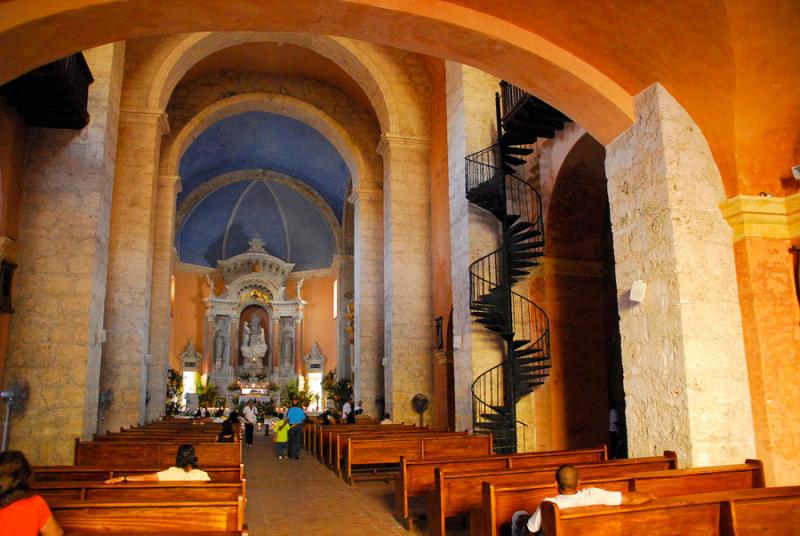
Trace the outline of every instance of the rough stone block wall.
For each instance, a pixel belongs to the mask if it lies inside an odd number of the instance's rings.
[[[120,117],[120,141],[115,179],[109,251],[109,268],[105,318],[107,341],[104,348],[100,390],[110,393],[111,405],[101,413],[100,431],[114,430],[144,421],[147,386],[151,289],[153,264],[158,181],[157,173],[162,131],[161,114],[137,110],[123,110]]]
[[[72,464],[75,437],[89,439],[96,430],[103,321],[108,255],[109,227],[125,44],[111,44],[86,51],[85,56],[95,80],[89,91],[90,124],[81,131],[30,129],[27,147],[27,159],[23,181],[15,312],[12,319],[6,376],[26,379],[30,386],[30,396],[24,414],[12,420],[10,448],[22,450],[33,464]]]
[[[384,134],[379,150],[384,158],[385,181],[384,186],[384,341],[387,364],[385,368],[385,392],[387,409],[396,421],[416,422],[418,418],[411,405],[411,398],[419,392],[431,399],[433,392],[433,331],[430,249],[430,175],[429,141],[415,138],[388,137]],[[430,423],[432,411],[425,414],[426,423]]]
[[[606,166],[616,262],[617,287],[620,293],[620,320],[627,413],[629,451],[632,456],[650,455],[668,449],[677,451],[681,463],[692,466],[735,463],[754,455],[754,436],[730,229],[722,218],[717,205],[724,199],[721,179],[705,139],[687,113],[663,87],[654,84],[636,97],[636,123],[607,147]],[[648,285],[645,300],[638,305],[627,298],[633,280],[644,280]]]
[[[461,339],[460,348],[455,348],[453,361],[456,429],[462,430],[472,427],[472,402],[471,385],[478,375],[500,362],[502,358],[502,341],[492,333],[473,321],[469,307],[469,264],[499,247],[500,225],[496,218],[485,210],[469,203],[465,196],[465,156],[495,143],[495,129],[494,92],[498,90],[499,80],[476,69],[453,62],[445,62],[447,110],[451,257],[451,270],[453,305],[453,335]]]

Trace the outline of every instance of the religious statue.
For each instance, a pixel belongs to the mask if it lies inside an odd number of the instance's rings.
[[[294,350],[293,339],[290,333],[284,332],[281,343],[280,372],[280,376],[288,376],[292,374],[294,362]]]
[[[253,316],[249,323],[245,323],[243,329],[241,349],[242,355],[246,358],[245,367],[249,369],[260,369],[262,366],[262,361],[268,350],[264,328],[260,326],[260,318],[257,316]]]
[[[304,281],[304,279],[298,279],[296,283],[296,298],[298,301],[302,301],[301,291]]]
[[[216,372],[222,370],[225,354],[225,346],[226,344],[224,332],[222,329],[218,329],[215,334],[214,341],[214,348],[215,368]]]

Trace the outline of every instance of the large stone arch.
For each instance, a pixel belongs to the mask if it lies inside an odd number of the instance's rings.
[[[362,177],[369,177],[374,174],[368,167],[362,150],[354,141],[350,135],[340,124],[324,111],[306,102],[290,96],[266,93],[248,93],[233,96],[216,102],[199,111],[175,136],[165,140],[165,145],[163,149],[162,174],[177,176],[182,155],[191,144],[204,130],[216,122],[228,117],[242,113],[255,111],[266,112],[293,118],[313,128],[329,141],[339,153],[347,165],[354,185],[360,184]]]
[[[259,32],[244,32],[222,33],[203,32],[188,35],[163,57],[158,59],[158,69],[152,77],[146,98],[146,109],[164,110],[173,91],[183,76],[193,65],[217,51],[240,44],[255,42],[275,42],[288,43],[307,48],[329,59],[338,65],[361,86],[373,107],[383,131],[396,132],[402,130],[403,115],[397,108],[398,99],[392,94],[395,90],[375,63],[362,51],[357,51],[358,43],[346,39],[308,34],[294,34]]]
[[[0,51],[7,51],[9,58],[0,57],[0,81],[6,81],[40,64],[65,55],[70,52],[118,40],[183,31],[202,31],[261,30],[341,35],[451,59],[475,66],[496,75],[509,78],[562,110],[586,127],[597,139],[607,143],[631,125],[633,117],[631,94],[616,81],[570,51],[511,21],[451,2],[393,2],[389,6],[376,0],[349,1],[335,0],[297,2],[286,0],[260,4],[247,3],[247,9],[238,10],[233,2],[218,4],[199,3],[191,0],[176,0],[167,4],[154,0],[75,0],[67,7],[51,2],[32,5],[25,0],[13,0],[0,5]],[[414,28],[414,32],[389,29]],[[26,46],[37,41],[38,47]],[[73,31],[78,26],[85,31]]]

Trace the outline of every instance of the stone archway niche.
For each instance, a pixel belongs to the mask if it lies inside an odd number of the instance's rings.
[[[307,303],[301,296],[302,279],[298,286],[295,299],[285,298],[285,285],[294,265],[271,255],[265,250],[263,241],[256,237],[249,241],[250,247],[245,253],[217,262],[225,284],[223,292],[208,298],[206,315],[204,372],[218,388],[221,395],[229,396],[228,386],[243,375],[260,376],[283,386],[288,382],[297,378],[301,371],[295,365],[295,342],[302,329],[304,308]],[[290,349],[285,355],[284,348],[288,339]]]

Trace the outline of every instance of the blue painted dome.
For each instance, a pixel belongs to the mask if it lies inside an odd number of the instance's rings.
[[[186,217],[176,235],[178,254],[182,262],[216,268],[217,260],[229,258],[248,250],[248,240],[258,235],[265,241],[265,247],[269,253],[287,262],[295,263],[295,271],[325,268],[329,268],[336,251],[335,240],[330,226],[320,210],[310,199],[286,185],[262,179],[240,181],[220,187],[200,201]]]
[[[178,205],[182,203],[190,193],[205,181],[228,172],[257,168],[268,169],[288,175],[305,183],[317,192],[329,205],[341,222],[342,215],[349,177],[349,171],[344,161],[331,143],[316,130],[292,118],[264,112],[246,112],[223,119],[210,126],[195,139],[183,155],[180,164],[180,175],[182,179],[182,191],[178,197]]]

